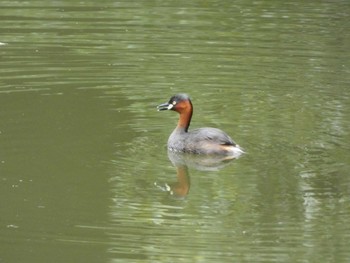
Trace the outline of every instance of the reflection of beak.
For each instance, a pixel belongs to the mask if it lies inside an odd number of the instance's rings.
[[[173,108],[173,104],[165,103],[158,105],[157,108],[158,111],[169,110],[171,110]]]

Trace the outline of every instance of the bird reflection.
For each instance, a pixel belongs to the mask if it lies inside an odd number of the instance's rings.
[[[185,153],[180,153],[176,152],[168,151],[168,157],[174,166],[184,165],[191,168],[202,171],[217,171],[230,164],[234,159],[235,158],[228,158],[227,156],[217,155],[204,155]]]
[[[189,167],[197,170],[204,171],[217,171],[230,164],[235,158],[228,158],[225,156],[212,155],[214,156],[206,155],[197,155],[168,151],[168,157],[172,163],[176,168],[177,181],[175,182],[166,183],[162,185],[155,183],[156,186],[163,191],[167,191],[172,196],[176,198],[184,198],[188,195],[190,188],[190,178],[188,170]]]
[[[156,186],[162,190],[165,191],[169,192],[170,195],[175,197],[178,198],[182,198],[186,197],[189,191],[190,187],[190,178],[188,172],[188,167],[184,165],[178,165],[177,167],[176,165],[177,180],[176,182],[166,183],[162,186],[155,183]]]

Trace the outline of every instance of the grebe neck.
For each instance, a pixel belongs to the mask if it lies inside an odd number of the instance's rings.
[[[193,112],[192,108],[190,109],[185,111],[181,111],[180,114],[180,115],[176,129],[177,130],[187,132],[190,125],[191,120]]]

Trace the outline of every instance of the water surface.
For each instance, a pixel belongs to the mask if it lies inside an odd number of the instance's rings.
[[[38,1],[3,1],[0,5],[0,54],[1,58],[0,99],[0,179],[1,183],[0,262],[275,262],[346,262],[350,260],[349,246],[350,194],[349,182],[350,158],[350,99],[349,5],[348,1],[326,2],[238,1],[234,2],[140,1],[109,1],[72,3],[67,1],[46,2]],[[231,135],[248,153],[232,162],[214,165],[208,160],[168,155],[166,142],[179,117],[173,112],[156,112],[156,106],[180,91],[190,94],[195,108],[191,128],[206,126],[219,127]]]

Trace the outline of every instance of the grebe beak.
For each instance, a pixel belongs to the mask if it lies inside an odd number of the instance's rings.
[[[158,111],[169,110],[171,110],[172,109],[174,105],[169,103],[164,103],[159,105],[158,104],[157,109]]]

